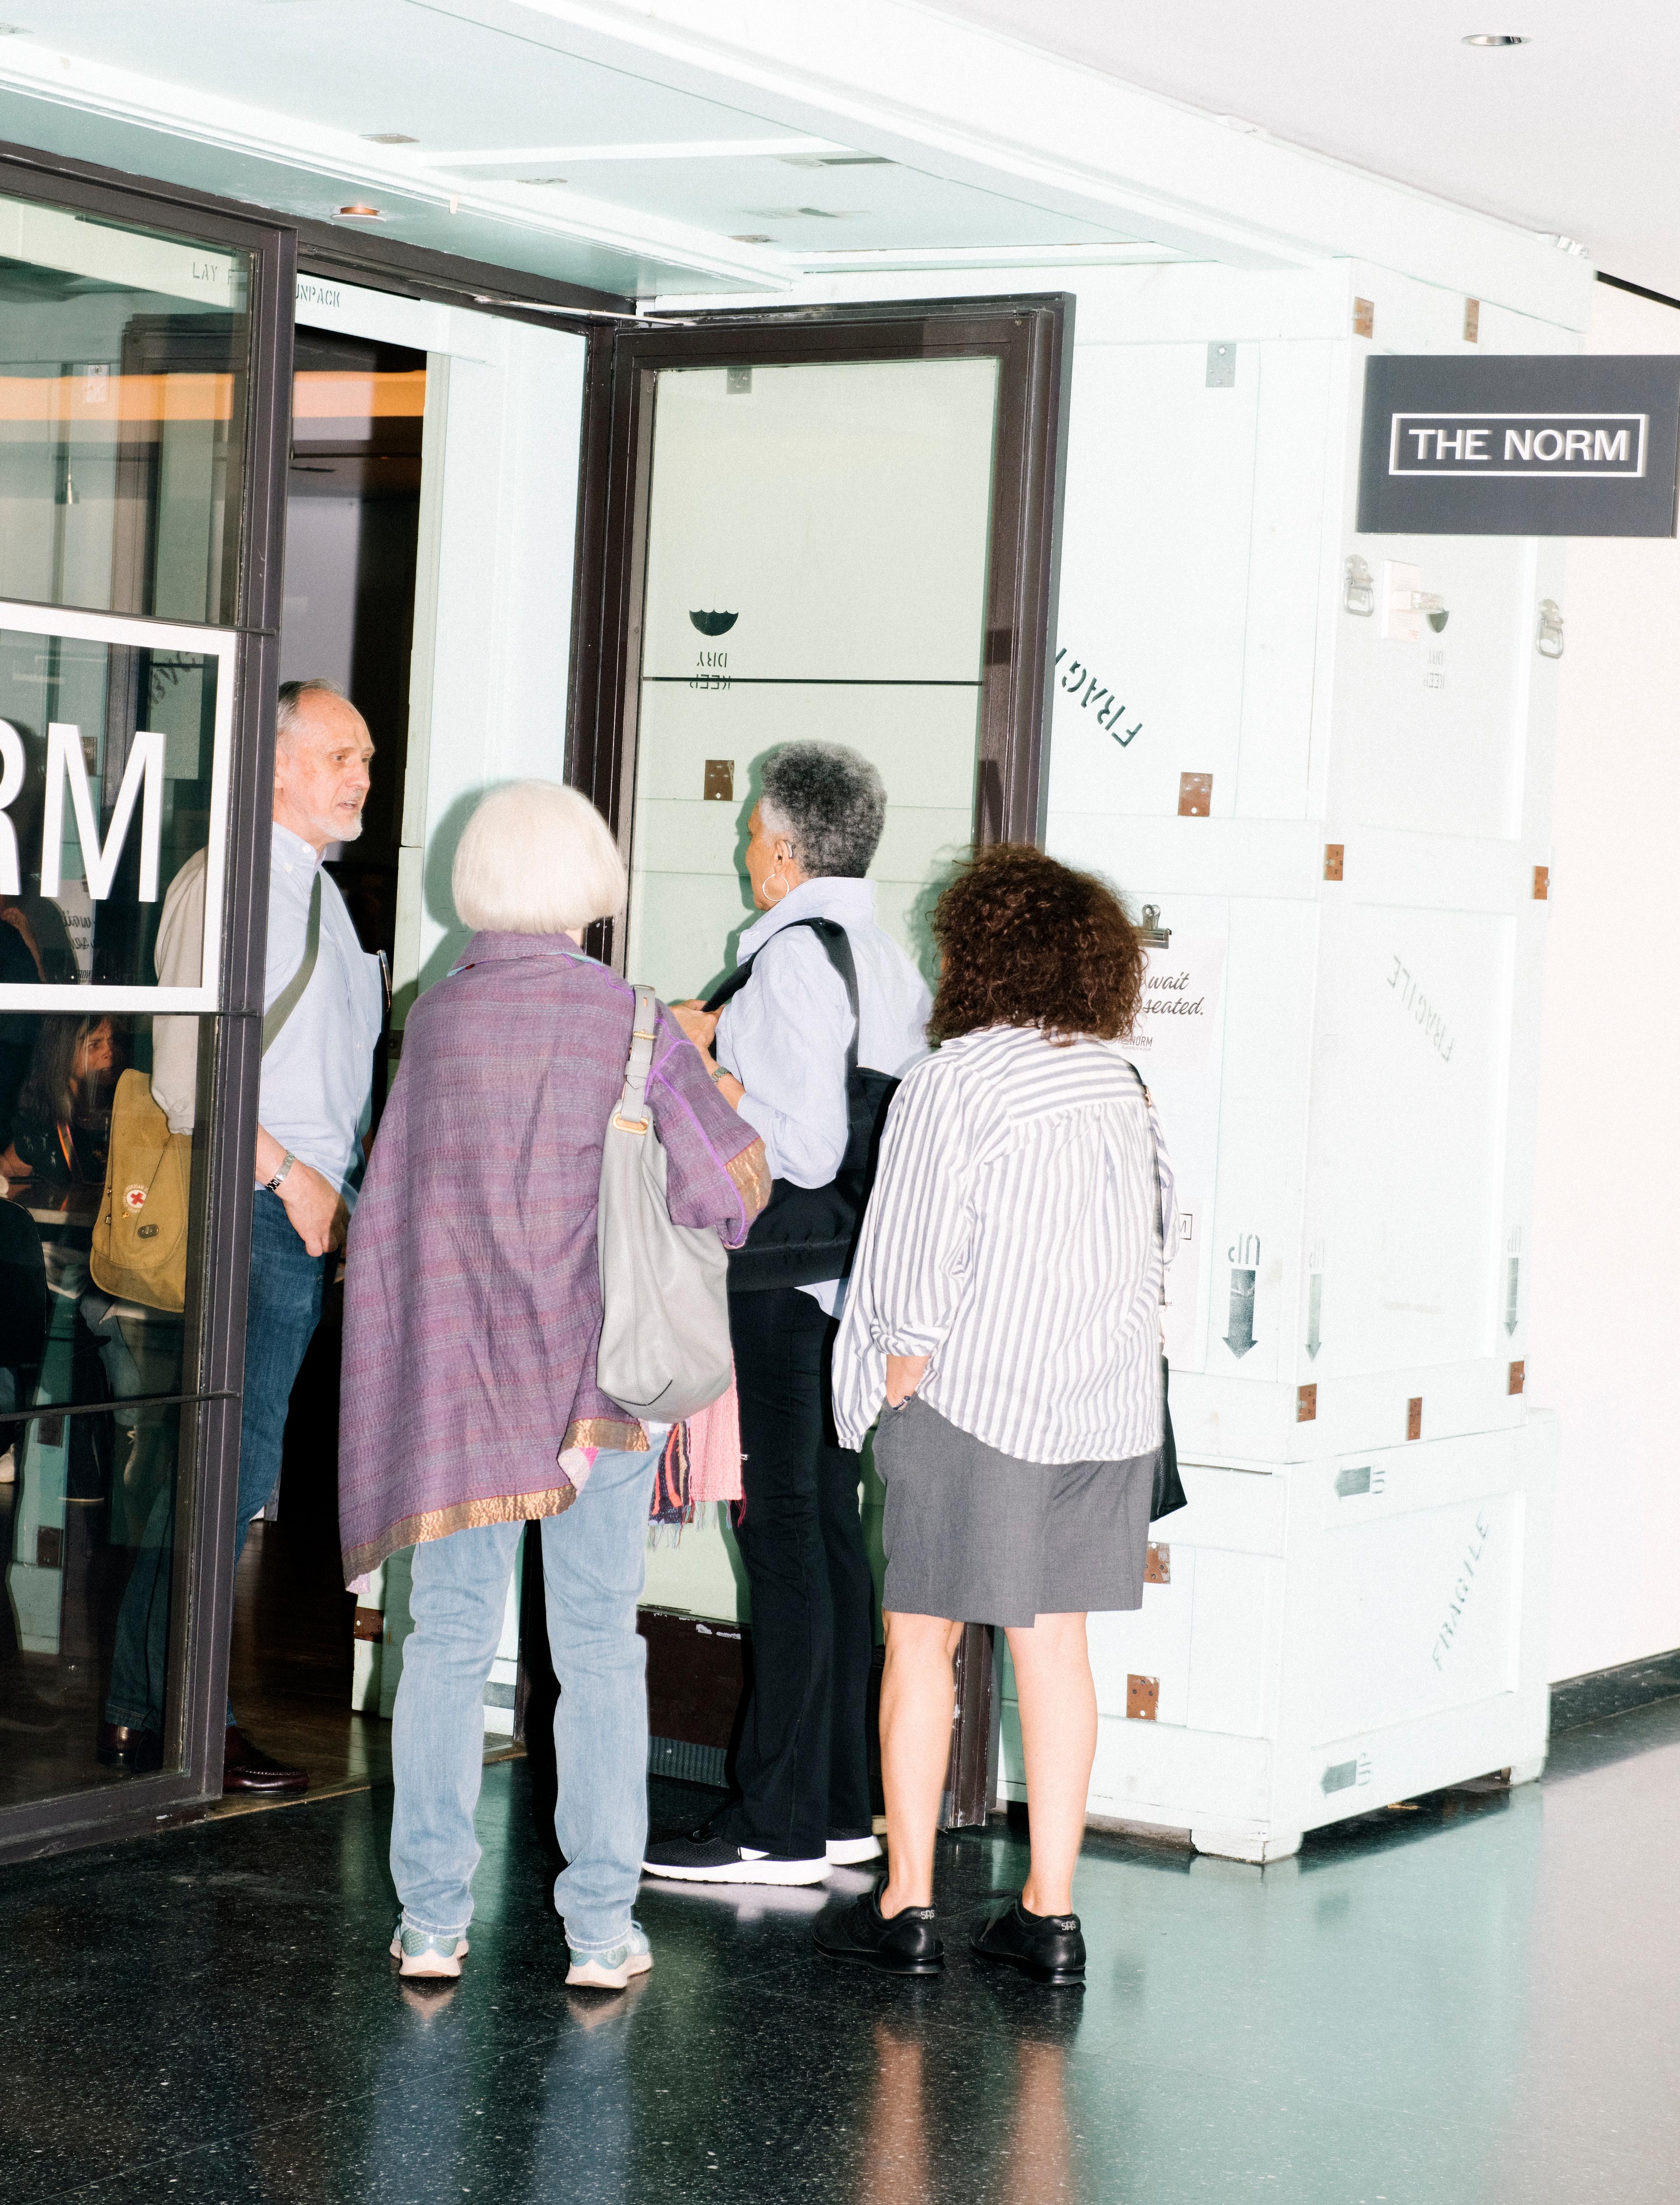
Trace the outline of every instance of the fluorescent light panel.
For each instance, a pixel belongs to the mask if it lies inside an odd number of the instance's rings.
[[[609,145],[475,149],[424,152],[424,158],[427,166],[462,168],[538,163],[576,165],[589,163],[716,158],[747,158],[843,153],[850,149],[834,142],[816,139],[780,139]]]

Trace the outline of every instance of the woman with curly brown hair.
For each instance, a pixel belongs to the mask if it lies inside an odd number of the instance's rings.
[[[1145,1089],[1123,1049],[1143,991],[1143,947],[1112,889],[1025,846],[982,852],[941,895],[933,924],[944,963],[928,1035],[943,1046],[906,1077],[892,1108],[834,1358],[834,1415],[844,1443],[858,1447],[882,1408],[874,1452],[886,1486],[886,1667],[880,1715],[891,1873],[881,1887],[817,1929],[822,1950],[899,1972],[929,1973],[943,1959],[931,1902],[934,1845],[953,1713],[953,1656],[965,1621],[1004,1627],[1017,1680],[1031,1824],[1031,1868],[1021,1896],[974,1930],[971,1949],[1048,1982],[1078,1979],[1085,1951],[1072,1897],[1098,1725],[1084,1616],[1141,1605],[1154,1472],[1163,1434],[1159,1305],[1172,1183]]]

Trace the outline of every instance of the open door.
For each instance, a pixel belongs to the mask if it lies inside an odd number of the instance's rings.
[[[879,918],[934,981],[929,912],[948,865],[975,842],[1041,838],[1041,740],[1047,716],[1072,300],[1060,295],[698,316],[680,325],[623,328],[593,339],[580,513],[568,771],[614,823],[632,874],[627,917],[590,946],[668,1000],[703,994],[731,964],[734,938],[754,915],[739,866],[757,759],[793,736],[843,740],[872,758],[887,785],[887,827],[874,867]],[[648,1598],[674,1620],[651,1637],[650,1679],[656,1746],[703,1746],[719,1771],[733,1707],[696,1708],[692,1661],[680,1689],[665,1690],[659,1665],[686,1615],[727,1623],[739,1614],[727,1533],[696,1525],[678,1551],[651,1556]],[[990,1632],[971,1627],[962,1648],[947,1822],[983,1821],[994,1790]],[[871,1469],[865,1482],[865,1526],[879,1507]],[[739,1672],[714,1665],[721,1690],[739,1691]],[[710,1736],[663,1738],[683,1721]]]

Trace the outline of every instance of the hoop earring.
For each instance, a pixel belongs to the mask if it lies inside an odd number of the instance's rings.
[[[764,892],[768,902],[773,906],[784,899],[788,892],[788,885],[778,870],[765,879]],[[775,886],[776,893],[771,894],[773,883]]]

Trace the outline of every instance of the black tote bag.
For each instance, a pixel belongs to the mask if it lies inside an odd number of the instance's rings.
[[[1155,1468],[1150,1518],[1152,1524],[1188,1505],[1179,1475],[1176,1444],[1170,1412],[1168,1361],[1164,1351],[1161,1358],[1162,1436]],[[1162,1298],[1165,1301],[1165,1269],[1167,1258],[1159,1158],[1149,1091],[1136,1066],[1127,1061],[1143,1094],[1150,1132],[1152,1163],[1155,1192],[1157,1238],[1162,1258]]]

